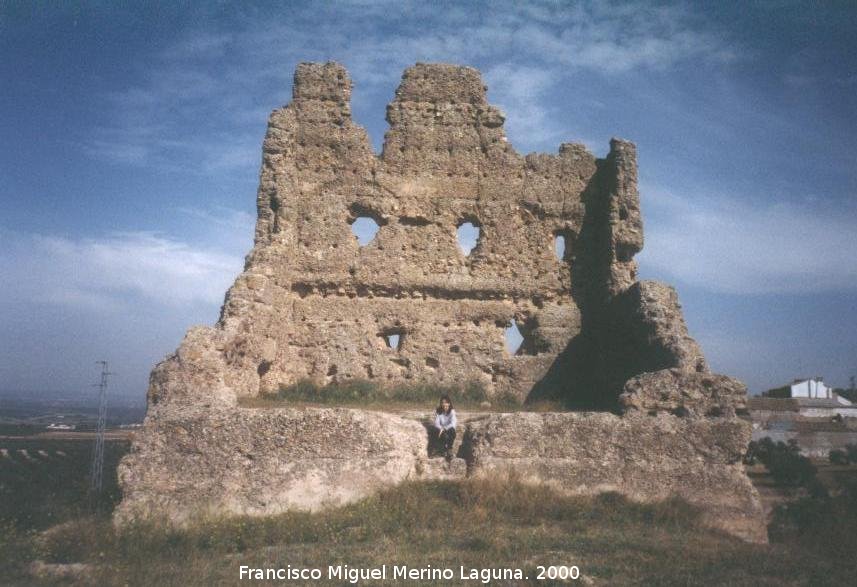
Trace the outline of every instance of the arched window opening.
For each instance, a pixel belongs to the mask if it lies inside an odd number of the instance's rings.
[[[516,320],[512,319],[510,325],[505,328],[505,333],[506,347],[509,354],[513,355],[517,354],[523,343],[524,338],[519,329]]]
[[[478,244],[480,236],[480,227],[472,222],[468,221],[460,224],[457,229],[457,236],[459,246],[465,256],[469,256],[472,251]]]

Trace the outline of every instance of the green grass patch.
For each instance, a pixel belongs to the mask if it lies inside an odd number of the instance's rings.
[[[110,512],[121,496],[115,474],[116,466],[121,458],[130,449],[127,441],[109,441],[105,443],[103,489],[97,505],[91,502],[89,494],[89,470],[94,444],[94,440],[22,439],[7,439],[0,441],[0,448],[6,449],[5,455],[0,461],[0,519],[23,529],[41,530],[87,513],[92,505],[96,505],[106,512]]]
[[[275,392],[262,395],[261,400],[270,403],[340,405],[372,408],[397,407],[436,405],[441,395],[449,395],[455,407],[477,408],[499,410],[522,409],[521,402],[514,396],[507,394],[493,395],[489,396],[480,384],[473,382],[458,386],[442,386],[418,383],[385,387],[380,386],[370,381],[357,379],[320,385],[311,380],[305,379],[291,385],[282,386]]]

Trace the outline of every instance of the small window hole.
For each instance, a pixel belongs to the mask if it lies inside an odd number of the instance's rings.
[[[387,347],[391,349],[398,350],[400,349],[401,341],[401,334],[388,334],[384,336]]]
[[[469,256],[473,249],[477,246],[480,236],[480,227],[469,221],[463,223],[458,226],[457,233],[458,243],[460,248],[465,256]]]
[[[519,329],[516,321],[513,319],[510,324],[510,325],[505,328],[505,332],[506,348],[511,355],[515,355],[520,348],[524,340],[524,338]]]
[[[576,238],[576,234],[574,230],[569,228],[563,228],[558,230],[554,231],[554,252],[558,261],[565,262],[573,260],[573,249]]]
[[[555,253],[557,260],[562,261],[565,259],[566,241],[565,236],[561,234],[557,234],[555,237],[554,246]]]
[[[351,224],[351,230],[357,239],[360,246],[364,246],[373,240],[380,227],[376,221],[370,217],[361,216],[355,219]]]
[[[271,366],[271,362],[266,360],[262,360],[264,361],[260,362],[257,368],[257,372],[260,377],[264,377],[270,370]]]

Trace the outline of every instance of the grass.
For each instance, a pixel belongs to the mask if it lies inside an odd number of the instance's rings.
[[[840,561],[786,543],[770,546],[750,545],[700,526],[696,510],[679,500],[650,505],[638,505],[612,493],[593,498],[561,496],[547,487],[525,485],[515,478],[498,477],[460,481],[407,483],[349,506],[318,513],[294,513],[264,518],[210,518],[181,531],[156,522],[138,523],[118,532],[107,519],[95,517],[77,519],[41,535],[20,534],[0,543],[4,560],[22,563],[6,567],[4,576],[30,585],[23,563],[36,557],[51,563],[81,562],[93,565],[89,580],[98,585],[184,585],[238,584],[238,565],[327,568],[328,563],[367,567],[393,564],[423,566],[459,568],[522,567],[531,579],[524,584],[547,584],[534,579],[536,565],[577,565],[584,575],[608,585],[730,585],[849,584],[857,567],[851,558]]]
[[[30,577],[27,566],[36,559],[50,563],[82,563],[89,565],[84,585],[238,585],[238,566],[317,567],[326,570],[329,563],[371,568],[382,564],[443,567],[457,568],[520,567],[531,577],[522,584],[551,585],[534,579],[536,565],[578,565],[583,575],[603,585],[850,585],[857,569],[853,553],[857,547],[857,491],[846,481],[829,498],[804,498],[777,509],[771,531],[772,545],[750,545],[701,525],[696,511],[680,499],[642,506],[611,493],[592,498],[560,495],[546,486],[527,485],[512,476],[449,482],[410,482],[347,506],[317,513],[294,513],[262,518],[236,517],[209,518],[179,530],[156,520],[134,524],[120,530],[114,527],[106,510],[90,514],[84,504],[88,443],[77,442],[76,470],[54,458],[44,460],[42,471],[26,458],[27,468],[18,470],[16,503],[0,511],[0,585],[52,585],[60,582]],[[116,442],[104,478],[115,488],[115,462],[128,445]],[[51,476],[51,471],[63,473],[65,482],[46,492],[34,487]],[[0,461],[4,484],[12,477],[6,472],[23,464],[7,459]],[[31,455],[42,449],[51,456],[51,447],[28,445]],[[74,446],[54,447],[69,456]],[[48,518],[35,513],[53,511]]]
[[[281,386],[276,392],[265,394],[259,398],[245,399],[241,404],[250,407],[272,407],[282,405],[329,405],[391,410],[391,408],[402,409],[418,407],[435,406],[442,395],[449,395],[455,407],[469,409],[484,409],[489,408],[493,411],[525,409],[518,398],[508,394],[489,396],[481,385],[475,382],[457,386],[441,386],[418,383],[388,387],[381,387],[372,382],[358,379],[331,383],[323,386],[307,379],[288,386]],[[543,406],[546,410],[556,406]],[[532,410],[533,406],[527,405],[526,409]]]
[[[91,505],[88,496],[89,480],[87,476],[94,442],[86,440],[23,439],[5,439],[0,442],[0,447],[7,451],[0,461],[0,520],[22,528],[41,530],[74,517],[88,514]],[[104,481],[100,507],[109,512],[121,496],[115,477],[115,470],[119,460],[128,450],[130,443],[122,441],[105,442]]]

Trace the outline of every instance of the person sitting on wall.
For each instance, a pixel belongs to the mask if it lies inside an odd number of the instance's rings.
[[[449,460],[453,459],[452,449],[456,434],[456,427],[457,423],[455,411],[448,395],[443,395],[440,399],[436,412],[435,421],[433,429],[433,438],[435,446],[442,448],[444,456]]]

